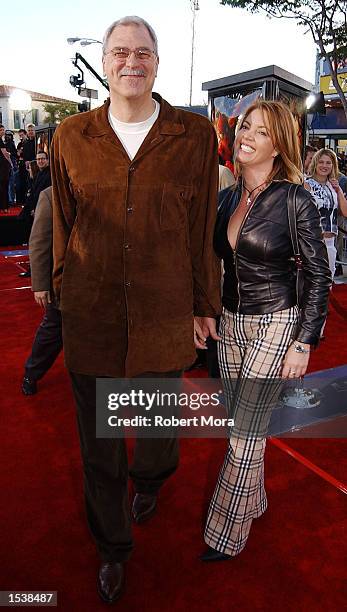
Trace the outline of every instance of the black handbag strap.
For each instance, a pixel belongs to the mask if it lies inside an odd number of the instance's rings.
[[[295,263],[297,271],[296,278],[296,289],[297,303],[299,308],[303,297],[301,283],[302,285],[302,272],[303,264],[300,253],[297,232],[296,196],[299,186],[298,184],[291,184],[288,191],[287,204],[289,228],[293,250]]]
[[[295,264],[298,270],[302,269],[302,260],[300,254],[297,234],[296,205],[296,197],[299,186],[298,184],[291,184],[288,191],[287,202],[288,216],[289,228],[293,249]]]

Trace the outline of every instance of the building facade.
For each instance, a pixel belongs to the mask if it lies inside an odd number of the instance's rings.
[[[0,85],[0,121],[6,128],[15,132],[24,127],[29,123],[33,123],[37,126],[45,123],[45,119],[46,113],[43,107],[47,103],[66,103],[75,102],[73,101],[36,92],[25,90],[25,92],[31,96],[32,102],[32,109],[25,113],[20,109],[11,109],[10,96],[15,90],[20,89],[9,85]]]
[[[325,110],[325,115],[315,114],[312,118],[309,125],[310,133],[310,141],[320,148],[330,148],[337,153],[342,153],[347,154],[347,119],[339,97],[334,86],[329,70],[327,61],[322,58],[317,61],[316,82],[316,89],[324,94]],[[347,96],[347,58],[339,63],[338,68],[338,79],[346,98]]]

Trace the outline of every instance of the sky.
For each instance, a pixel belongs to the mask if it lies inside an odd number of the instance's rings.
[[[3,0],[1,14],[0,61],[0,84],[10,85],[73,100],[81,100],[69,83],[69,76],[76,72],[70,60],[78,50],[101,75],[101,45],[96,44],[86,47],[67,44],[66,38],[76,36],[102,39],[105,29],[115,20],[125,15],[138,15],[146,19],[154,28],[158,36],[160,62],[158,75],[154,89],[172,104],[184,105],[189,103],[192,27],[192,15],[190,0],[161,1],[157,0],[61,0],[57,1],[45,0]],[[192,103],[197,104],[207,103],[207,92],[200,91],[202,82],[274,64],[314,84],[316,50],[310,35],[290,20],[269,20],[266,16],[251,15],[245,11],[219,5],[219,0],[200,0],[195,22],[195,54]],[[107,97],[107,93],[92,76],[85,71],[87,87],[99,89],[99,104]]]

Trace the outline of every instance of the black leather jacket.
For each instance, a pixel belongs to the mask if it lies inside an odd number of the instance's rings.
[[[244,314],[259,314],[270,313],[289,308],[297,303],[296,292],[296,272],[288,223],[287,204],[287,195],[290,183],[286,181],[274,181],[262,192],[258,195],[246,214],[237,239],[235,253],[231,248],[227,235],[228,222],[238,203],[241,195],[240,184],[235,189],[229,188],[220,192],[219,205],[214,237],[214,247],[217,254],[224,262],[223,305],[227,310]],[[327,313],[327,306],[331,277],[326,248],[323,240],[319,214],[313,198],[304,187],[300,186],[297,192],[297,233],[303,266],[304,282],[304,295],[296,337],[299,341],[313,345],[318,343],[321,329]]]

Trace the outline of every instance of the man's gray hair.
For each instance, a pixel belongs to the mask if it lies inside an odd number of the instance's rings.
[[[140,17],[136,16],[126,16],[114,22],[107,28],[104,36],[102,50],[104,56],[106,53],[106,49],[108,41],[111,35],[116,27],[122,25],[132,25],[143,26],[147,29],[150,36],[153,42],[155,54],[158,56],[158,40],[155,32],[151,25],[147,21]]]

